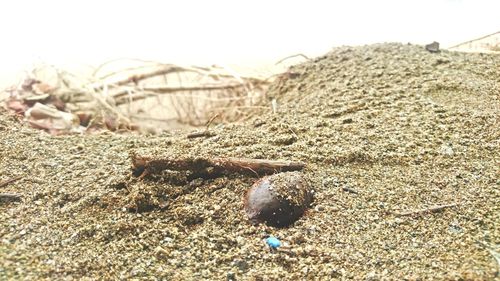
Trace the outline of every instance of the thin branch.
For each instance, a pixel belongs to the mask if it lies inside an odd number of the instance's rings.
[[[220,114],[216,113],[218,114],[216,114],[209,119],[206,124],[206,130],[208,131],[210,126],[217,117],[220,117]]]
[[[343,186],[345,187],[342,187],[342,190],[350,193],[357,194],[358,194],[358,191],[354,189],[347,186]]]
[[[155,61],[132,58],[117,58],[119,59],[114,59],[103,63],[94,69],[92,76],[96,77],[99,72],[106,66],[116,62],[125,61],[131,61],[151,64],[149,65],[143,65],[121,69],[120,71],[109,73],[103,76],[99,76],[99,79],[104,79],[118,74],[119,73],[127,72],[128,71],[141,69],[148,68],[155,66],[163,66],[166,64]]]
[[[306,59],[306,60],[310,60],[310,58],[303,54],[299,53],[300,54],[296,54],[294,55],[288,56],[282,59],[275,63],[275,65],[277,65],[291,58],[298,57],[302,57]]]
[[[267,106],[227,106],[225,107],[221,107],[211,108],[211,110],[216,111],[220,110],[235,109],[269,109],[269,107]]]
[[[291,161],[269,160],[259,159],[237,158],[230,157],[226,158],[193,158],[189,157],[185,158],[142,156],[131,154],[134,174],[144,177],[153,174],[158,174],[165,170],[184,171],[189,171],[201,177],[212,177],[220,175],[239,174],[258,176],[266,174],[272,174],[277,172],[301,170],[305,167],[305,163]]]
[[[188,139],[196,138],[201,137],[210,137],[216,135],[207,130],[203,130],[205,131],[197,131],[189,133],[187,136]]]
[[[159,118],[146,116],[142,116],[137,114],[133,115],[131,115],[129,116],[133,119],[142,120],[152,121],[165,122],[171,122],[177,120],[177,118]]]
[[[125,117],[121,112],[119,112],[118,108],[112,106],[99,94],[92,90],[90,90],[89,93],[92,97],[100,103],[103,107],[117,116],[118,116],[119,119],[124,120],[128,127],[129,125],[130,127],[131,122],[129,118]],[[107,87],[103,88],[106,90]]]
[[[17,176],[19,177],[16,177],[0,182],[0,188],[6,186],[11,183],[16,181],[22,178],[22,176]]]
[[[91,86],[95,89],[102,89],[108,84],[112,84],[116,86],[120,86],[134,82],[136,85],[139,81],[157,76],[163,75],[171,73],[175,73],[188,71],[193,72],[198,72],[193,69],[189,69],[182,67],[174,65],[168,65],[160,69],[157,69],[153,71],[137,74],[132,75],[120,80],[109,83],[101,82]]]
[[[500,33],[500,31],[497,31],[497,32],[490,34],[474,39],[464,42],[458,44],[447,48],[448,49],[452,49],[465,45],[469,44],[473,42],[481,40],[486,38],[491,37]]]
[[[207,86],[185,87],[177,87],[159,86],[155,86],[143,87],[137,90],[144,91],[161,94],[173,93],[189,91],[199,91],[222,90],[227,90],[240,88],[245,86],[242,84],[231,84],[227,85]],[[129,90],[123,90],[116,93],[112,94],[113,98],[117,99],[122,97],[128,95]]]
[[[202,100],[217,102],[222,102],[239,101],[250,100],[255,97],[244,96],[240,96],[232,95],[235,97],[223,97],[219,98],[215,97],[209,97],[206,95],[192,95],[173,93],[168,96],[178,99],[181,98],[186,98],[191,97]],[[158,97],[159,95],[158,93],[146,92],[141,92],[133,94],[129,96],[123,96],[115,100],[115,105],[117,106],[135,101],[141,100],[152,97]],[[178,109],[175,105],[173,109]]]
[[[451,203],[453,204],[448,204],[435,206],[424,209],[414,210],[403,212],[395,212],[394,214],[398,216],[417,216],[426,214],[431,213],[435,213],[443,211],[445,209],[455,207],[461,204],[462,203]]]
[[[210,137],[215,135],[214,133],[210,132],[209,128],[212,123],[216,118],[220,116],[220,114],[216,114],[213,116],[207,121],[205,130],[203,131],[196,131],[189,134],[187,136],[188,139],[202,137]]]

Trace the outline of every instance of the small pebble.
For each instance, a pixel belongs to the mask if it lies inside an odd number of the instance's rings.
[[[320,212],[324,211],[325,210],[324,206],[320,205],[318,205],[315,207],[315,211]]]
[[[281,244],[280,240],[273,236],[271,236],[266,239],[266,244],[272,249],[276,249],[281,246]]]
[[[454,151],[452,147],[449,145],[442,145],[439,150],[439,152],[443,155],[448,156],[452,156],[454,155]]]
[[[265,177],[256,182],[246,193],[244,205],[247,216],[252,222],[257,223],[263,222],[269,225],[281,227],[287,226],[294,222],[301,217],[312,201],[313,194],[304,178],[300,172],[286,172]]]
[[[227,272],[226,277],[226,278],[228,281],[232,281],[236,280],[236,275],[235,273],[230,271],[231,272]]]
[[[429,44],[425,45],[425,49],[430,52],[432,53],[436,53],[439,52],[439,43],[435,41]]]

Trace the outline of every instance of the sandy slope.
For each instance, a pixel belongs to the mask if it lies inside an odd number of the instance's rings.
[[[288,77],[275,85],[269,95],[278,102],[278,112],[264,114],[247,124],[230,124],[214,128],[215,137],[186,139],[185,133],[166,134],[156,137],[111,134],[53,137],[18,124],[3,111],[0,115],[0,180],[22,175],[21,180],[2,188],[0,192],[14,192],[23,195],[22,202],[0,202],[0,279],[66,279],[86,277],[90,279],[139,277],[193,280],[234,278],[246,280],[338,279],[401,279],[460,279],[488,280],[498,275],[499,267],[491,253],[500,251],[499,128],[500,56],[443,52],[431,55],[418,45],[381,44],[353,48],[343,47],[313,61],[292,68]],[[290,227],[280,229],[249,224],[243,212],[242,195],[256,179],[238,175],[207,180],[188,180],[184,174],[169,173],[141,181],[131,175],[129,154],[133,151],[140,154],[175,157],[198,156],[228,156],[306,161],[305,177],[315,189],[315,201],[306,215]],[[401,217],[399,213],[452,203],[459,205],[439,212]],[[270,233],[287,244],[287,251],[270,252],[263,240]]]

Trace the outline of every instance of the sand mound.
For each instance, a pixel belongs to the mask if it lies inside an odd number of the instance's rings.
[[[496,258],[500,238],[499,131],[500,56],[446,52],[430,53],[420,46],[393,44],[377,45],[338,48],[324,56],[294,67],[273,85],[269,96],[277,106],[275,113],[258,116],[248,123],[213,127],[211,136],[189,139],[181,132],[152,137],[109,134],[53,137],[20,125],[4,113],[0,114],[0,181],[20,176],[20,180],[4,186],[0,191],[19,194],[22,201],[2,200],[0,206],[0,279],[27,279],[163,277],[176,280],[222,279],[279,280],[320,278],[417,279],[490,279],[499,273]],[[188,174],[171,172],[142,180],[132,175],[130,153],[170,157],[238,157],[300,161],[308,163],[303,175],[316,192],[313,207],[289,228],[275,228],[263,225],[254,226],[245,218],[242,196],[257,178],[237,174],[207,179],[193,178]],[[285,245],[282,250],[271,252],[263,242],[267,235],[277,236]]]

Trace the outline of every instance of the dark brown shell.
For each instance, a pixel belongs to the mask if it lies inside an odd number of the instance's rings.
[[[244,202],[246,214],[252,222],[257,223],[265,222],[269,225],[281,227],[289,225],[299,219],[303,214],[312,201],[313,195],[307,183],[300,172],[286,172],[264,177],[259,180],[247,191]]]

